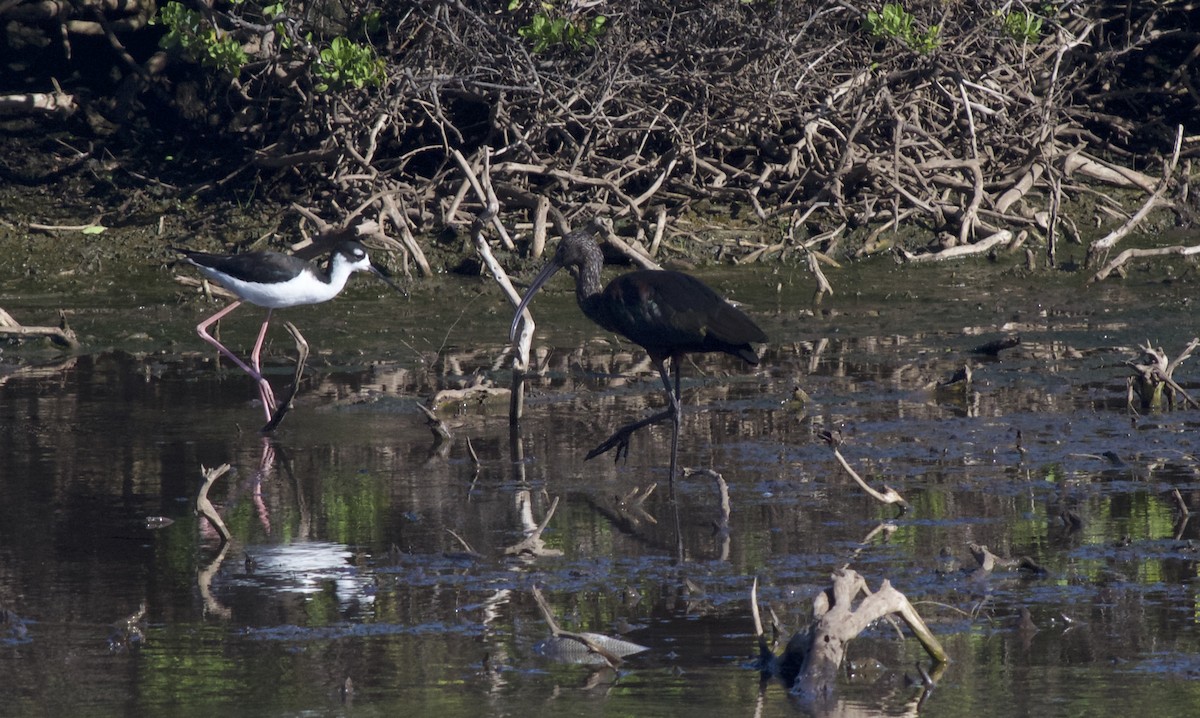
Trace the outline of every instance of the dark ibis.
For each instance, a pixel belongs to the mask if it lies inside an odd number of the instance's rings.
[[[207,253],[177,248],[187,262],[197,267],[205,276],[236,295],[238,299],[197,325],[198,335],[258,382],[259,394],[269,423],[277,406],[270,385],[261,374],[260,354],[273,309],[320,303],[330,300],[342,291],[351,275],[356,272],[371,272],[397,290],[402,291],[390,279],[385,269],[371,261],[364,246],[355,240],[337,242],[329,255],[327,265],[322,268],[296,256],[269,251],[260,251],[229,255]],[[243,301],[266,308],[267,312],[247,365],[209,333],[209,327],[237,308]]]
[[[536,292],[560,269],[566,266],[575,277],[577,302],[585,315],[604,329],[615,332],[644,348],[660,374],[668,400],[667,410],[624,426],[586,455],[589,460],[616,447],[618,460],[628,452],[630,436],[641,428],[669,419],[673,424],[670,478],[672,483],[676,470],[681,404],[680,388],[681,360],[688,353],[724,352],[755,366],[759,360],[751,344],[767,342],[766,335],[751,318],[697,278],[680,272],[663,270],[638,270],[619,275],[602,288],[600,279],[604,256],[594,237],[599,232],[611,232],[611,219],[596,217],[584,227],[571,232],[562,239],[553,258],[534,279],[518,307],[510,331],[510,340],[515,340],[523,312]],[[666,360],[671,358],[672,372],[667,371]]]

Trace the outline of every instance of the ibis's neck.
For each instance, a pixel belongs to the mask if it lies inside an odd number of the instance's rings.
[[[589,238],[583,240],[580,247],[584,259],[576,265],[576,286],[577,300],[581,307],[587,305],[589,300],[599,295],[602,290],[601,277],[601,272],[603,264],[603,255],[599,246]]]
[[[577,301],[581,306],[587,303],[589,299],[600,294],[602,288],[600,278],[600,263],[593,263],[589,263],[579,268],[576,280],[576,287]]]

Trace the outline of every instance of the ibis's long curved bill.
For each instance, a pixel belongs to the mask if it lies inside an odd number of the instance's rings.
[[[557,261],[551,260],[535,278],[518,306],[510,328],[510,342],[516,341],[517,329],[521,321],[524,312],[534,295],[562,266]]]

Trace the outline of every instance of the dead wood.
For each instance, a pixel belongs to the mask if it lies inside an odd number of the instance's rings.
[[[198,491],[195,503],[195,510],[197,514],[207,519],[217,531],[221,538],[222,545],[226,544],[232,539],[232,535],[219,514],[208,498],[208,493],[213,483],[230,470],[230,464],[224,464],[213,469],[200,468],[204,480]]]
[[[975,576],[981,576],[992,573],[995,569],[1000,568],[1010,569],[1014,568],[1037,574],[1043,574],[1047,571],[1028,556],[1022,556],[1016,559],[1001,557],[991,552],[987,546],[972,542],[967,544],[969,550],[978,565]]]
[[[1173,246],[1153,248],[1132,248],[1124,250],[1115,258],[1099,270],[1089,279],[1089,283],[1094,283],[1108,278],[1113,272],[1124,273],[1124,266],[1132,259],[1148,257],[1157,257],[1175,255],[1186,257],[1200,254],[1200,244],[1191,246]]]
[[[908,509],[908,502],[892,487],[884,485],[883,491],[878,491],[865,482],[850,465],[841,453],[839,448],[842,442],[841,431],[825,431],[820,434],[822,439],[830,447],[839,463],[847,473],[868,495],[884,504],[898,504],[903,512]]]
[[[760,660],[767,658],[763,670],[777,674],[790,684],[792,690],[807,700],[823,701],[834,694],[836,681],[848,644],[876,621],[889,616],[897,616],[908,626],[938,668],[950,660],[943,647],[905,596],[885,579],[874,593],[869,590],[863,577],[853,570],[841,569],[833,574],[831,586],[818,594],[813,601],[813,617],[808,629],[792,636],[782,656],[768,655],[760,621],[756,621],[756,630],[759,636]],[[752,591],[752,600],[756,601],[756,593]]]
[[[504,555],[513,556],[519,556],[523,555],[535,557],[562,556],[563,550],[547,548],[542,536],[557,508],[560,498],[555,497],[542,520],[535,526],[528,528],[525,537],[517,543],[505,548]]]
[[[657,519],[645,509],[645,504],[657,487],[657,483],[652,482],[644,488],[635,486],[622,496],[616,497],[615,510],[609,516],[617,516],[626,526],[635,527],[642,522],[650,524],[657,524]]]
[[[1193,338],[1174,360],[1169,360],[1163,349],[1151,345],[1148,341],[1141,347],[1142,353],[1138,358],[1124,362],[1134,371],[1134,376],[1129,379],[1130,404],[1132,409],[1132,396],[1137,395],[1141,410],[1161,409],[1165,398],[1168,408],[1174,409],[1176,393],[1194,408],[1200,408],[1200,404],[1187,393],[1173,378],[1173,372],[1185,361],[1190,358],[1195,350],[1200,344],[1200,338]]]
[[[77,335],[70,327],[67,321],[65,312],[59,311],[60,322],[58,327],[36,326],[24,326],[19,323],[5,310],[0,309],[0,336],[25,337],[47,337],[54,343],[69,349],[78,349],[80,345]]]
[[[512,284],[502,266],[495,258],[487,241],[483,235],[484,229],[489,223],[504,229],[498,218],[499,203],[491,186],[490,155],[485,153],[482,180],[477,176],[473,167],[461,153],[455,150],[453,156],[465,178],[465,182],[472,188],[481,202],[482,208],[472,225],[472,235],[475,249],[514,309],[520,304],[521,297]],[[531,313],[525,310],[515,350],[512,385],[510,396],[510,422],[518,422],[523,415],[524,383],[524,373],[529,369],[529,354],[533,336],[534,324]]]
[[[443,444],[451,440],[453,436],[446,424],[438,417],[434,411],[422,404],[417,404],[418,408],[426,415],[426,423],[429,427],[433,435],[435,447]]]
[[[6,95],[0,96],[0,114],[19,114],[42,113],[68,116],[74,113],[78,108],[74,97],[60,91],[46,93],[27,93]]]
[[[806,221],[777,242],[735,249],[738,254],[786,254],[835,227],[867,228],[866,253],[890,250],[897,237],[876,230],[914,224],[935,242],[905,240],[908,255],[948,258],[983,252],[1045,212],[1047,243],[1054,238],[1062,204],[1087,191],[1071,181],[1162,194],[1149,207],[1171,202],[1174,189],[1132,169],[1141,154],[1171,155],[1168,118],[1194,116],[1198,94],[1175,91],[1193,63],[1176,36],[1192,20],[1185,6],[1135,3],[1116,13],[1106,4],[1071,3],[1035,6],[977,0],[907,6],[915,33],[938,26],[936,48],[921,52],[899,38],[871,35],[866,29],[867,6],[830,0],[813,3],[725,3],[655,0],[496,4],[488,0],[421,0],[393,5],[349,0],[334,13],[317,12],[273,24],[254,3],[216,4],[184,0],[214,35],[233,40],[248,59],[240,71],[208,74],[200,84],[179,81],[197,72],[162,72],[194,61],[176,49],[136,63],[127,49],[157,6],[143,0],[10,0],[0,3],[0,17],[31,36],[31,48],[56,43],[60,55],[80,64],[96,59],[72,56],[73,35],[106,37],[122,97],[84,87],[62,87],[95,123],[134,131],[137,94],[155,93],[155,111],[175,109],[174,123],[217,137],[212,152],[244,147],[245,159],[218,179],[202,177],[183,192],[224,190],[233,182],[288,186],[298,204],[343,222],[358,218],[393,227],[395,251],[403,251],[428,275],[421,241],[492,201],[468,199],[455,152],[477,171],[494,155],[493,194],[505,209],[493,224],[503,247],[541,254],[549,221],[562,232],[577,214],[624,215],[646,252],[629,243],[633,258],[660,257],[672,240],[726,221],[731,212],[772,229],[774,220],[802,212]],[[368,13],[377,20],[366,41],[385,65],[385,88],[322,90],[312,59],[335,37],[357,35]],[[584,30],[602,16],[605,30],[586,42],[534,48],[529,28],[540,12]],[[1027,12],[1039,27],[1022,37],[1006,29],[1005,18]],[[54,96],[9,100],[51,111],[70,105]],[[13,165],[0,161],[3,175],[49,179]],[[811,248],[829,255],[841,239],[830,234]],[[527,236],[509,235],[504,227],[533,226]]]
[[[1186,517],[1190,516],[1191,513],[1186,502],[1177,488],[1172,488],[1172,495],[1175,500],[1181,516]]]
[[[1013,239],[1013,233],[1007,230],[1002,230],[976,243],[955,246],[936,252],[920,254],[916,254],[903,249],[899,249],[900,256],[907,262],[917,262],[938,261],[961,258],[967,256],[985,253],[1000,245],[1010,243]]]
[[[698,475],[703,475],[715,480],[717,489],[717,509],[716,516],[713,521],[714,531],[720,534],[728,534],[730,527],[729,521],[731,514],[731,506],[727,483],[721,474],[711,469],[700,469],[685,467],[681,473],[685,478]]]
[[[1162,177],[1140,209],[1124,223],[1104,237],[1092,243],[1088,250],[1088,263],[1090,264],[1102,254],[1108,251],[1127,235],[1157,207],[1164,202],[1163,197],[1166,191],[1173,183],[1183,139],[1183,125],[1177,126],[1173,149],[1170,159],[1163,163]],[[1092,281],[1105,278],[1098,273]]]
[[[468,402],[483,403],[491,399],[505,396],[511,393],[509,389],[494,386],[486,376],[479,375],[473,377],[470,385],[463,387],[442,389],[435,393],[429,400],[429,405],[435,408],[456,404],[464,404]]]

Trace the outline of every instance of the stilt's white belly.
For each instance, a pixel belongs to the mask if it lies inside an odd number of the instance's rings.
[[[201,271],[212,280],[233,292],[245,301],[255,305],[273,309],[325,302],[337,295],[345,283],[324,282],[307,271],[284,283],[263,284],[247,282],[221,274],[205,267],[200,267]]]

